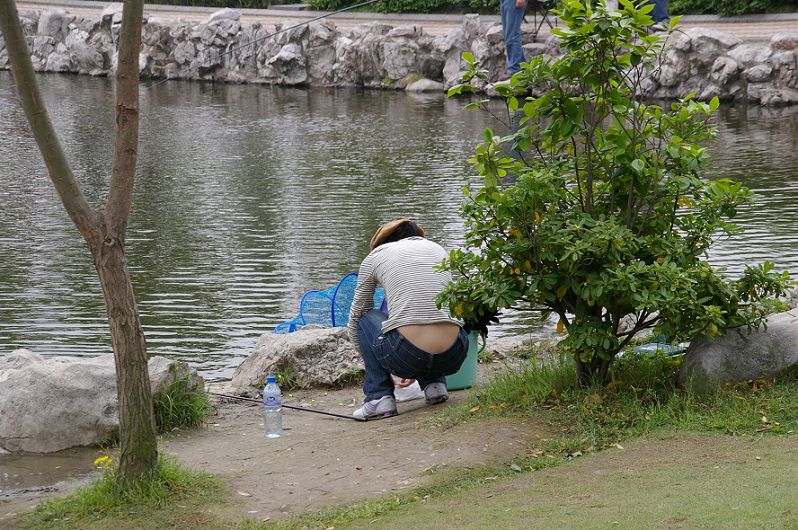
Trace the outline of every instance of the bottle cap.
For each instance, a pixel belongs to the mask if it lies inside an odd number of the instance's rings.
[[[266,381],[268,383],[276,383],[277,381],[277,380],[276,376],[272,375],[268,375]]]

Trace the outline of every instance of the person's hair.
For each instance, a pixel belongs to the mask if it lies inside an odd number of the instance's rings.
[[[398,219],[384,224],[377,230],[371,240],[371,250],[385,243],[393,242],[410,237],[424,235],[424,231],[422,227],[410,219]]]

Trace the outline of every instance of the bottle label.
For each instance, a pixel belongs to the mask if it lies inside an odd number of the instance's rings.
[[[265,406],[275,407],[276,406],[281,406],[281,401],[280,396],[278,396],[270,395],[265,398]]]

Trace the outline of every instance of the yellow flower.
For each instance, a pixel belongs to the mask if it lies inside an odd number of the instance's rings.
[[[105,455],[94,460],[94,465],[99,469],[104,469],[109,467],[112,465],[112,461],[109,456]]]

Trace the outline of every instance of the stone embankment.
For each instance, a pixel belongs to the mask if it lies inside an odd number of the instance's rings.
[[[392,26],[375,21],[342,31],[327,19],[292,28],[281,24],[267,27],[259,23],[243,25],[239,11],[225,9],[212,14],[202,23],[146,16],[140,62],[142,77],[296,86],[353,86],[440,92],[457,83],[462,69],[461,52],[470,50],[494,78],[503,77],[504,53],[501,26],[493,22],[483,22],[478,15],[464,15],[462,24],[443,35],[428,35],[420,25]],[[694,91],[702,100],[713,97],[771,105],[798,103],[798,34],[776,33],[768,43],[746,42],[732,35],[692,25],[673,34],[661,67],[645,82],[645,96],[676,99]],[[115,67],[115,50],[121,18],[121,4],[110,4],[98,19],[67,14],[63,11],[32,11],[21,15],[37,71],[79,73],[99,76],[111,74]],[[556,38],[537,44],[527,32],[525,47],[529,55],[558,53]],[[0,68],[9,69],[6,47],[0,38]]]

